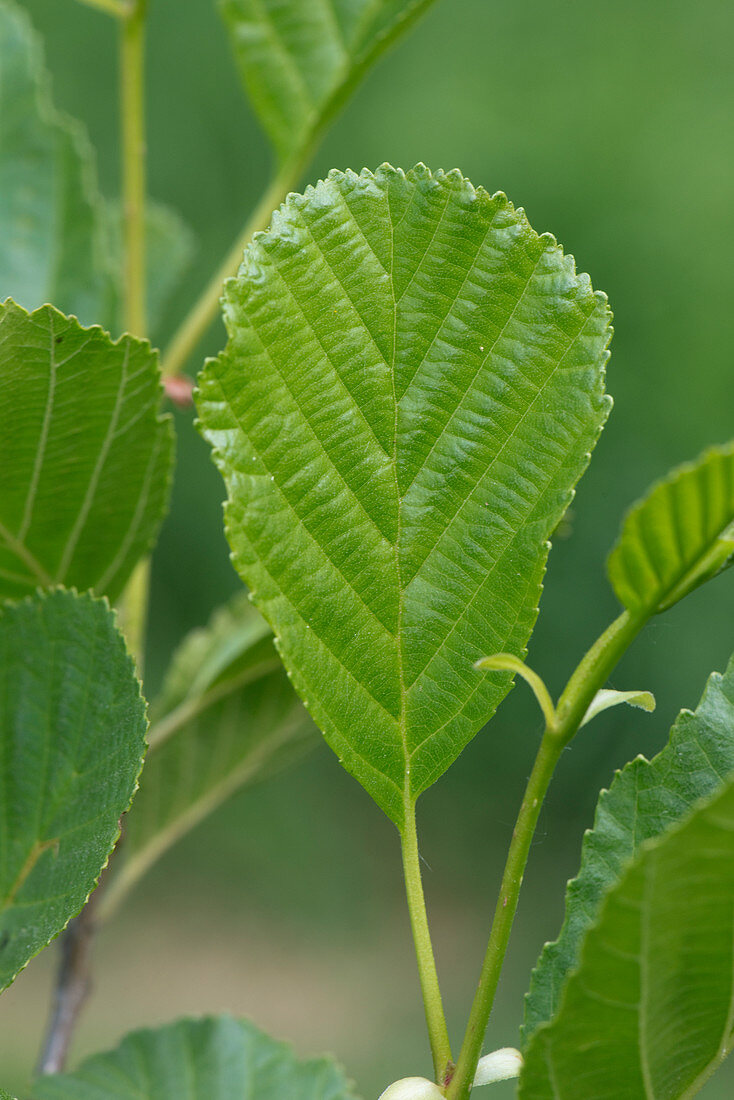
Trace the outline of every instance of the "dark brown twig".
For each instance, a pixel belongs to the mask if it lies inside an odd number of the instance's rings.
[[[94,911],[99,890],[92,895],[80,914],[70,922],[61,938],[61,959],[58,970],[52,1006],[37,1069],[39,1075],[59,1072],[64,1069],[72,1037],[80,1012],[91,990],[90,959],[96,924]]]

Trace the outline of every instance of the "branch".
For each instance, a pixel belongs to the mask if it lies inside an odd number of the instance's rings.
[[[61,960],[58,971],[52,1008],[37,1069],[39,1075],[61,1072],[64,1069],[72,1036],[81,1010],[91,990],[90,966],[91,950],[96,928],[95,913],[98,889],[91,897],[78,917],[70,922],[61,939]]]

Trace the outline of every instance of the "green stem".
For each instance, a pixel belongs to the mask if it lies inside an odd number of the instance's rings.
[[[633,617],[625,610],[600,637],[586,654],[571,677],[557,705],[553,722],[548,722],[521,805],[509,850],[487,949],[456,1071],[447,1090],[447,1100],[466,1100],[470,1093],[508,944],[529,853],[541,808],[557,763],[563,750],[575,735],[596,692],[603,686],[612,670],[641,629],[648,617]]]
[[[432,1052],[436,1083],[442,1085],[452,1064],[451,1052],[434,955],[428,923],[420,868],[414,802],[406,805],[406,824],[401,836],[404,873],[408,905],[422,991],[430,1044]]]
[[[267,228],[273,211],[297,184],[310,154],[310,148],[307,154],[302,154],[285,164],[275,176],[234,244],[173,337],[162,361],[162,371],[164,378],[179,374],[217,314],[224,282],[237,272],[245,246],[249,243],[254,233]]]
[[[447,1090],[447,1100],[462,1100],[469,1095],[480,1055],[485,1033],[512,927],[529,852],[543,801],[563,746],[553,732],[545,732],[526,789],[513,833],[484,961],[456,1071]]]
[[[134,0],[120,26],[120,82],[124,241],[124,321],[126,329],[134,335],[142,337],[146,331],[145,290],[145,164],[146,152],[144,98],[145,18],[146,0]]]

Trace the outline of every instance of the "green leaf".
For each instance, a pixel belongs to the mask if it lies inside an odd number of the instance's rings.
[[[710,678],[696,712],[682,711],[673,726],[668,744],[651,762],[640,756],[615,775],[611,788],[600,795],[593,829],[585,834],[579,876],[568,884],[565,921],[558,941],[545,946],[533,975],[525,1007],[524,1040],[556,1012],[567,975],[577,965],[582,938],[597,917],[604,895],[617,883],[630,859],[636,856],[644,842],[657,836],[681,818],[698,799],[714,790],[734,769],[734,656],[723,677],[715,672]]]
[[[480,674],[471,664],[488,651],[522,655],[536,617],[550,535],[567,506],[609,409],[602,390],[610,311],[550,236],[538,236],[505,197],[476,190],[457,172],[432,174],[422,165],[406,174],[384,165],[374,175],[332,172],[326,181],[286,200],[268,233],[255,236],[236,279],[227,284],[224,310],[230,338],[226,351],[203,372],[198,403],[202,426],[227,485],[226,523],[234,562],[274,632],[290,677],[334,751],[400,828],[407,805],[440,776],[485,722],[509,689],[511,674]]]
[[[40,41],[25,13],[7,0],[0,0],[0,271],[0,301],[9,295],[30,311],[47,302],[87,324],[95,323],[113,332],[121,332],[122,271],[119,205],[106,203],[99,194],[95,155],[83,126],[54,109]],[[148,320],[153,332],[166,302],[190,259],[191,236],[176,214],[153,202],[147,212],[148,260]]]
[[[94,887],[119,834],[119,818],[129,806],[142,765],[147,724],[145,708],[132,663],[107,602],[59,590],[5,606],[0,612],[0,788],[4,793],[0,806],[0,989],[7,988],[21,969],[79,912]]]
[[[734,442],[704,453],[696,462],[679,467],[655,485],[644,499],[632,508],[625,520],[620,537],[609,557],[608,573],[616,595],[633,614],[647,616],[667,609],[701,584],[715,576],[734,560],[734,447]]]
[[[94,157],[87,135],[79,124],[54,110],[40,42],[25,13],[6,0],[0,0],[0,249],[0,301],[9,294],[30,309],[51,301],[62,311],[109,328],[112,324],[115,306],[114,275],[106,255],[103,211],[97,187]]]
[[[328,1058],[298,1061],[289,1047],[270,1038],[246,1021],[221,1016],[196,1020],[184,1020],[156,1030],[142,1030],[128,1035],[115,1051],[90,1058],[74,1073],[38,1078],[34,1087],[33,1100],[233,1100],[237,1097],[250,1097],[254,1100],[354,1100],[354,1095],[341,1070]]]
[[[245,784],[273,773],[312,746],[315,740],[312,723],[290,685],[273,646],[272,633],[242,592],[228,605],[218,610],[207,627],[190,633],[174,657],[160,695],[151,708],[150,751],[133,808],[126,820],[125,846],[103,901],[104,906],[113,906],[162,853]]]
[[[603,711],[624,703],[650,713],[655,711],[656,703],[653,694],[648,691],[633,690],[629,691],[619,691],[611,689],[601,689],[595,695],[580,725],[582,727]]]
[[[299,0],[220,0],[222,13],[232,41],[238,67],[254,107],[268,133],[281,162],[299,156],[326,127],[373,64],[428,8],[434,0],[316,0],[312,4]]]
[[[151,548],[167,504],[173,453],[171,418],[158,415],[161,391],[157,358],[148,343],[125,336],[115,343],[98,327],[86,329],[48,305],[30,314],[10,301],[0,306],[0,421],[4,425],[0,440],[0,597],[24,595],[38,587],[61,583],[116,598],[138,559]]]
[[[669,1100],[696,1095],[731,1047],[734,1016],[734,944],[731,933],[734,916],[734,780],[729,780],[679,824],[646,844],[605,901],[598,918],[585,937],[579,968],[568,980],[556,1017],[534,1034],[526,1053],[519,1091],[520,1100],[557,1100],[579,1096],[586,1100],[638,1100],[641,1096]]]

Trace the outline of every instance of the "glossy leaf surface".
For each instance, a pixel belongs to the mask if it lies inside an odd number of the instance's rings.
[[[24,12],[8,0],[0,0],[0,257],[0,301],[10,296],[30,311],[48,302],[86,324],[98,324],[114,333],[122,331],[122,250],[117,207],[102,200],[98,187],[95,155],[83,126],[54,108],[40,40]],[[149,323],[153,331],[191,253],[190,235],[173,211],[151,202],[147,215],[147,235],[149,247],[148,296]]]
[[[527,1050],[519,1091],[520,1100],[638,1100],[645,1097],[660,1100],[681,1100],[695,1095],[731,1047],[734,1009],[734,781],[729,781],[681,822],[644,847],[606,899],[582,946],[579,969],[569,977],[555,1020],[536,1031]]]
[[[87,329],[48,306],[29,314],[11,301],[0,306],[0,417],[4,426],[0,439],[0,597],[17,596],[57,582],[116,598],[138,559],[151,547],[167,505],[172,460],[173,440],[171,418],[159,416],[161,389],[157,357],[148,344],[125,336],[115,343],[98,327]]]
[[[629,861],[637,855],[645,841],[654,838],[681,818],[698,799],[712,791],[734,771],[734,657],[724,675],[712,674],[696,712],[682,711],[673,726],[668,744],[651,762],[640,756],[617,773],[609,790],[601,792],[593,828],[584,837],[579,875],[568,884],[565,921],[558,941],[545,946],[533,975],[526,1000],[524,1036],[526,1041],[538,1026],[551,1018],[558,1008],[567,974],[576,966],[583,937],[596,918],[604,896],[617,883]]]
[[[160,696],[151,707],[150,750],[135,803],[127,819],[125,845],[114,877],[108,887],[104,903],[112,903],[118,891],[125,890],[169,847],[242,786],[279,768],[314,744],[316,730],[289,683],[275,650],[270,629],[243,593],[215,613],[208,627],[190,633],[173,659]]]
[[[0,789],[4,792],[0,805],[0,990],[10,984],[20,970],[79,912],[96,883],[119,834],[119,819],[130,803],[143,760],[147,724],[144,704],[131,660],[106,602],[60,590],[4,606],[0,614]]]
[[[631,510],[625,520],[619,540],[609,557],[608,570],[612,585],[619,599],[633,613],[652,614],[670,607],[699,585],[712,578],[734,560],[734,442],[726,446],[712,449],[695,462],[680,467],[654,486],[646,497]]]
[[[233,1100],[240,1097],[256,1100],[354,1100],[353,1094],[340,1069],[327,1058],[299,1062],[289,1047],[268,1037],[248,1022],[223,1016],[198,1020],[184,1020],[160,1029],[135,1032],[126,1037],[117,1050],[90,1058],[74,1073],[38,1078],[33,1091],[33,1100]]]
[[[316,0],[312,4],[297,0],[221,0],[221,9],[230,34],[238,66],[252,102],[281,160],[296,156],[331,119],[372,64],[429,7],[433,0]]]
[[[504,650],[521,656],[535,620],[550,535],[568,504],[607,414],[603,377],[609,331],[609,308],[550,236],[538,236],[502,194],[492,197],[455,173],[433,175],[421,165],[406,175],[385,165],[375,173],[334,173],[302,196],[292,195],[274,218],[271,231],[254,238],[237,278],[227,285],[224,310],[230,339],[226,351],[203,372],[198,403],[201,420],[228,488],[226,521],[233,559],[273,631],[292,681],[337,755],[400,828],[407,805],[440,776],[489,717],[509,688],[511,675],[480,673],[471,666],[484,653]]]

